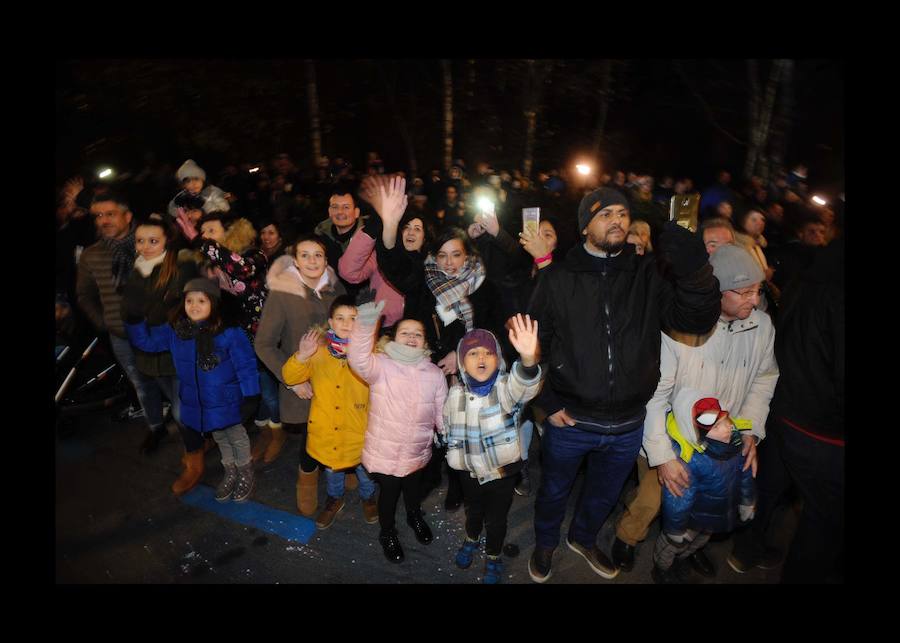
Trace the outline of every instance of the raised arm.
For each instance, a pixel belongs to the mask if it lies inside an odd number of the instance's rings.
[[[660,292],[660,322],[663,329],[672,329],[693,334],[704,334],[712,328],[720,315],[721,305],[721,294],[704,246],[701,239],[675,223],[668,222],[659,238],[660,254],[670,266],[675,280],[673,284],[666,279],[662,280]]]
[[[381,376],[381,367],[372,351],[375,343],[375,332],[385,301],[376,302],[369,302],[358,307],[357,318],[351,336],[347,352],[348,365],[369,384],[376,382]]]
[[[136,348],[147,353],[158,353],[170,351],[175,334],[173,328],[168,324],[164,324],[150,327],[143,319],[137,323],[126,323],[125,326],[129,341]]]
[[[377,263],[375,255],[375,239],[370,236],[363,229],[359,229],[354,235],[338,262],[338,274],[347,281],[354,284],[362,283],[369,279],[377,269]]]

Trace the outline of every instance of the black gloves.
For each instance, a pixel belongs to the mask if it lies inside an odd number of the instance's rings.
[[[671,265],[672,272],[676,278],[684,277],[698,270],[708,263],[708,255],[701,237],[680,226],[673,222],[667,222],[659,236],[660,253],[665,262]]]
[[[261,397],[258,393],[257,395],[249,396],[244,397],[240,407],[241,422],[246,423],[252,420],[256,413]]]

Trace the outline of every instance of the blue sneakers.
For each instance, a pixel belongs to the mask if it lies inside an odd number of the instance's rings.
[[[458,551],[455,558],[455,564],[462,569],[466,569],[470,567],[473,561],[474,554],[479,550],[479,542],[466,539]]]
[[[485,568],[482,582],[485,584],[497,584],[501,582],[504,569],[502,558],[498,556],[494,557],[486,556]]]

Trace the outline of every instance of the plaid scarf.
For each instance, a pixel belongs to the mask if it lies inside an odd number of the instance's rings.
[[[135,241],[135,230],[133,227],[128,235],[122,239],[103,239],[104,244],[112,253],[112,273],[114,281],[114,285],[117,290],[124,285],[127,280],[134,265],[136,256]]]
[[[468,297],[477,290],[485,278],[485,271],[482,262],[475,257],[469,256],[456,276],[450,276],[438,268],[435,259],[430,255],[425,261],[424,267],[426,283],[439,304],[454,311],[459,319],[464,322],[467,331],[474,329],[473,309]]]

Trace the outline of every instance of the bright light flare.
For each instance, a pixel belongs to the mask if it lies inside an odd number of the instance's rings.
[[[591,170],[590,166],[583,164],[577,164],[576,169],[580,175],[586,176],[590,174]]]
[[[111,168],[105,168],[98,172],[98,178],[103,179],[111,176],[113,172]]]
[[[253,167],[249,169],[249,173],[255,173],[259,171],[261,169],[258,167]]]
[[[827,204],[827,200],[817,195],[816,195],[812,197],[812,201],[816,204],[822,206],[828,205]]]
[[[491,200],[486,197],[478,197],[477,204],[481,211],[485,213],[492,214],[494,213],[494,204]]]

